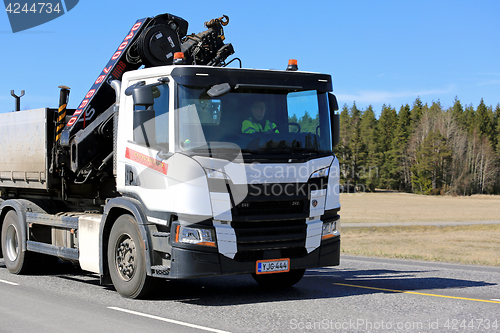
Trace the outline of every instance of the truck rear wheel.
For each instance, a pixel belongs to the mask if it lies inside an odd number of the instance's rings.
[[[305,273],[305,269],[299,269],[295,270],[292,270],[288,272],[282,273],[265,274],[259,275],[252,273],[252,276],[257,283],[262,286],[268,288],[280,288],[280,289],[289,287],[294,285],[299,282]]]
[[[153,283],[153,278],[147,276],[146,267],[145,250],[141,246],[143,243],[138,226],[133,217],[129,215],[122,215],[117,219],[112,228],[109,239],[107,256],[109,270],[112,282],[115,288],[122,296],[130,298],[139,298],[145,296],[151,288]]]
[[[33,254],[26,251],[21,250],[22,245],[25,241],[23,238],[21,226],[19,219],[15,211],[9,211],[6,215],[2,225],[1,238],[2,250],[5,264],[10,273],[17,274],[25,273],[30,267],[32,263],[31,259]]]

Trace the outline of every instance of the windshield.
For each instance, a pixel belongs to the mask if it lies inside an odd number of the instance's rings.
[[[178,93],[179,133],[180,146],[182,150],[196,154],[201,154],[218,151],[240,149],[244,155],[331,154],[332,149],[330,121],[326,94],[315,90],[297,92],[284,90],[242,89],[235,90],[218,97],[210,97],[207,93],[210,87],[204,88],[179,85]]]

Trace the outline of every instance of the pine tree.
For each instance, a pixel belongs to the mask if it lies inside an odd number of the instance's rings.
[[[315,133],[316,129],[316,124],[312,117],[309,114],[306,110],[303,116],[298,122],[301,128],[301,132],[310,133]]]
[[[457,96],[455,96],[454,104],[451,109],[452,114],[455,120],[456,120],[460,127],[465,129],[467,127],[465,122],[464,115],[464,110]]]
[[[429,114],[433,119],[437,119],[438,117],[442,112],[443,110],[440,102],[439,100],[436,102],[433,101],[433,102],[430,108],[429,109]]]
[[[351,154],[350,146],[351,132],[351,119],[348,106],[345,103],[340,114],[340,137],[339,144],[335,147],[334,152],[339,160],[341,173],[340,174],[342,183],[345,184],[349,169],[348,170],[348,166],[350,162]]]
[[[416,153],[417,157],[415,165],[412,167],[413,175],[412,180],[414,187],[424,194],[439,193],[446,183],[443,175],[447,174],[446,169],[449,168],[452,157],[452,153],[446,142],[446,140],[439,131],[432,131],[426,138]]]
[[[494,123],[496,127],[495,133],[496,141],[495,140],[496,146],[496,150],[500,158],[500,104],[497,104],[496,109],[495,107],[494,118],[495,119]]]
[[[366,159],[366,148],[362,139],[361,126],[361,111],[357,108],[355,102],[350,110],[351,122],[352,130],[352,134],[350,142],[350,150],[351,152],[350,165],[347,165],[350,171],[349,173],[348,184],[351,184],[355,186],[359,185],[363,185],[360,178],[360,170],[364,167]]]
[[[500,104],[497,104],[497,105],[494,112],[495,136],[496,160],[497,168],[497,170],[496,181],[494,187],[494,193],[499,194],[500,192]]]
[[[350,140],[351,119],[350,117],[349,110],[347,104],[344,104],[344,105],[340,114],[340,141],[343,145],[344,146],[348,147],[348,143]]]
[[[409,138],[411,121],[410,107],[407,103],[405,106],[401,106],[399,113],[391,149],[389,162],[390,162],[389,168],[391,171],[392,187],[396,189],[406,191],[411,188],[410,167],[410,162],[406,157],[406,151]]]
[[[394,136],[394,129],[397,122],[397,115],[395,109],[385,105],[382,106],[382,111],[378,123],[378,148],[380,160],[379,165],[380,185],[384,188],[390,188],[391,184],[391,177],[393,164],[391,158],[390,152],[392,148],[392,144]]]
[[[418,96],[415,101],[411,110],[411,130],[414,130],[418,125],[420,121],[422,114],[423,105],[421,100]]]
[[[360,123],[363,143],[366,150],[366,155],[364,167],[361,177],[362,179],[362,183],[366,185],[372,193],[378,185],[379,181],[379,156],[377,139],[378,135],[377,124],[378,123],[373,108],[370,104],[367,109],[362,113]]]
[[[480,103],[477,108],[475,114],[475,129],[480,136],[481,137],[485,136],[489,138],[491,135],[491,131],[492,113],[490,117],[488,109],[484,103],[483,99],[481,99]]]
[[[463,116],[465,127],[469,135],[470,135],[474,132],[475,120],[475,112],[473,107],[471,103],[470,105],[466,105]]]

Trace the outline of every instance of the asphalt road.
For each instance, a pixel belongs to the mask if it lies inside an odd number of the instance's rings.
[[[226,332],[361,332],[365,331],[376,332],[500,332],[500,268],[386,259],[343,256],[339,267],[310,270],[296,286],[286,290],[262,290],[250,276],[235,276],[178,281],[164,281],[158,291],[149,300],[133,300],[122,298],[112,288],[100,286],[98,276],[87,274],[68,265],[59,265],[55,270],[38,275],[17,276],[9,273],[0,258],[0,332]]]

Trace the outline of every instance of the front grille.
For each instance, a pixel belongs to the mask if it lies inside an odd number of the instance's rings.
[[[325,189],[327,185],[327,178],[311,179],[308,183],[277,183],[249,184],[247,195],[244,201],[236,205],[232,210],[233,220],[231,224],[235,231],[237,242],[237,253],[234,260],[241,261],[251,261],[275,258],[300,258],[308,255],[305,247],[307,232],[306,219],[309,215],[309,207],[311,191]]]
[[[305,243],[307,226],[304,219],[299,219],[295,220],[271,221],[249,222],[232,222],[232,226],[235,230],[238,251],[236,255],[235,259],[239,261],[244,261],[259,260],[263,258],[266,251],[280,251],[280,256],[285,257],[301,257],[305,254]]]
[[[294,219],[307,217],[307,213],[309,200],[309,193],[307,190],[307,184],[303,183],[291,184],[273,184],[267,183],[265,184],[250,184],[248,187],[248,192],[244,201],[236,205],[233,211],[233,215],[242,220],[264,220],[268,216],[272,216],[273,220],[277,214],[283,219]]]
[[[237,215],[242,216],[271,215],[294,214],[298,214],[303,213],[304,209],[304,200],[288,200],[284,201],[245,201],[237,205],[236,210]]]

